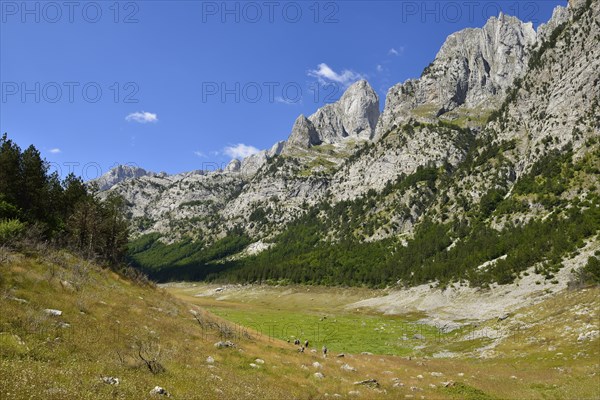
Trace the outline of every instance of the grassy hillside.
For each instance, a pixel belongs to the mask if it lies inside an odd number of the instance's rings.
[[[13,253],[3,249],[0,258],[0,394],[1,399],[128,398],[150,398],[149,391],[157,385],[169,390],[173,398],[188,399],[316,399],[339,394],[344,397],[375,398],[403,398],[408,395],[430,398],[568,398],[567,394],[582,398],[598,398],[598,338],[577,342],[577,331],[597,329],[599,289],[588,289],[566,293],[552,301],[521,312],[527,324],[522,332],[526,340],[502,342],[495,350],[500,356],[491,359],[481,358],[476,350],[488,342],[461,338],[460,331],[450,333],[439,341],[432,327],[422,327],[424,339],[397,344],[401,327],[419,328],[416,315],[385,317],[365,310],[343,311],[345,304],[379,293],[365,289],[333,290],[299,288],[306,294],[283,294],[286,289],[262,287],[260,296],[253,292],[243,292],[225,302],[209,297],[195,297],[194,289],[174,290],[175,298],[164,290],[102,268],[66,253],[44,249],[34,254]],[[307,327],[303,339],[323,315],[339,323],[335,340],[326,339],[332,351],[327,359],[311,351],[301,354],[276,331],[266,332],[250,321],[281,327],[288,323]],[[445,350],[456,353],[455,358],[435,359],[430,356]],[[237,347],[216,349],[214,342],[230,339]],[[377,379],[379,387],[353,384],[364,379]],[[102,376],[119,378],[120,385],[111,385],[101,381]],[[51,315],[46,309],[61,310],[62,315]],[[310,337],[312,347],[325,343]],[[365,352],[406,355],[360,355]],[[488,321],[485,326],[497,327],[498,321]],[[357,371],[342,370],[344,364],[349,365]],[[344,358],[335,357],[341,351],[347,352]],[[315,372],[323,373],[324,379],[314,377]],[[206,362],[210,355],[215,363]]]
[[[236,338],[237,332],[228,330],[219,319],[211,317],[198,309],[198,317],[205,325],[204,330],[190,312],[190,306],[176,300],[160,289],[134,283],[128,279],[62,252],[53,252],[44,255],[2,254],[0,281],[0,390],[2,399],[46,398],[50,399],[79,398],[99,399],[118,398],[146,398],[152,388],[158,385],[166,389],[176,398],[186,399],[235,398],[309,398],[318,391],[315,387],[303,388],[292,380],[281,380],[282,371],[276,373],[264,368],[258,373],[249,366],[257,357],[274,356],[280,351],[277,345],[266,345],[248,338]],[[140,351],[147,360],[157,360],[166,371],[154,375],[139,355]],[[239,348],[218,350],[212,344],[227,339],[235,340]],[[121,382],[118,386],[102,383],[100,377],[118,377]],[[50,316],[44,309],[62,310],[61,316]],[[208,355],[215,358],[215,368],[211,368],[206,362]]]

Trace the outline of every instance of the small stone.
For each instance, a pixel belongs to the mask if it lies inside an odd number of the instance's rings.
[[[324,379],[324,375],[320,372],[317,372],[313,374],[314,377],[318,379]]]
[[[315,362],[311,365],[315,368],[320,369],[322,368],[322,364],[318,363],[320,362]]]
[[[255,361],[256,364],[262,365],[266,362],[263,359],[257,358]]]
[[[150,395],[154,396],[159,395],[167,397],[169,397],[171,396],[169,392],[165,389],[159,386],[155,386],[150,392]]]
[[[376,379],[368,379],[366,380],[354,382],[354,385],[362,385],[370,387],[379,387],[379,383],[378,382]]]
[[[353,367],[347,364],[343,364],[340,368],[347,371],[355,371],[357,370]]]
[[[47,315],[54,316],[60,316],[64,313],[60,310],[54,309],[45,309],[44,311]]]
[[[213,345],[217,348],[226,348],[235,347],[235,345],[233,342],[229,341],[224,341],[226,342],[220,341],[216,343]]]
[[[212,356],[208,356],[206,360],[206,363],[209,364],[214,364],[215,362],[214,358]]]
[[[106,384],[117,386],[120,384],[120,380],[119,378],[111,377],[101,377],[101,381]]]

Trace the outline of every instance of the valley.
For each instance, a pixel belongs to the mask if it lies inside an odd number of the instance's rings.
[[[190,399],[259,398],[325,399],[332,398],[394,399],[399,398],[451,399],[558,398],[597,398],[600,349],[598,345],[600,288],[565,289],[533,305],[514,308],[504,319],[492,318],[449,330],[422,323],[427,313],[410,311],[390,316],[356,304],[387,294],[383,291],[355,288],[327,289],[309,286],[273,287],[180,283],[161,288],[106,270],[61,251],[42,254],[3,253],[0,305],[3,311],[0,317],[0,385],[4,399],[43,398],[146,398],[156,385],[167,390],[172,398]],[[293,336],[309,341],[309,348],[301,354],[293,344]],[[163,372],[153,373],[143,359],[159,362]],[[102,378],[118,378],[118,384],[103,383]],[[219,348],[214,345],[230,341],[234,347]],[[321,345],[328,346],[327,358],[321,354]],[[52,315],[47,309],[59,310],[61,315]]]
[[[299,399],[600,399],[600,0],[570,0],[552,11],[548,22],[537,24],[500,12],[475,27],[464,27],[448,36],[421,75],[392,85],[346,69],[339,75],[324,62],[304,74],[319,83],[343,81],[343,92],[337,101],[291,110],[287,133],[261,149],[242,143],[204,152],[190,147],[208,139],[226,140],[225,123],[244,121],[241,135],[262,136],[247,129],[257,117],[245,104],[238,116],[230,104],[182,103],[165,88],[158,96],[172,112],[129,111],[116,132],[144,132],[144,143],[106,140],[108,153],[134,154],[140,148],[146,160],[159,160],[178,139],[178,128],[191,132],[183,146],[197,158],[228,158],[224,168],[193,169],[171,174],[123,164],[92,180],[53,171],[43,152],[59,158],[62,150],[41,139],[40,146],[21,147],[31,127],[0,135],[0,399]],[[160,73],[192,63],[162,54],[142,69],[160,67]],[[276,127],[274,108],[260,121],[266,130]],[[198,74],[181,72],[187,91]],[[280,52],[265,48],[265,66],[277,65],[266,58]],[[182,2],[169,13],[198,5],[193,2]],[[170,51],[180,40],[156,42]],[[182,154],[164,159],[178,165]],[[392,47],[387,57],[399,57],[401,52]],[[209,45],[230,52],[211,38]],[[154,8],[155,17],[168,10]],[[201,31],[193,22],[186,29]],[[210,126],[204,136],[194,133]],[[146,2],[150,9],[162,2]],[[196,55],[186,47],[181,54]],[[282,100],[277,106],[294,107]],[[114,113],[106,109],[94,116]]]

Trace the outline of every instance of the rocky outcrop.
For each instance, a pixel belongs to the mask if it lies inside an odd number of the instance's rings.
[[[234,159],[229,162],[229,163],[225,168],[225,172],[237,172],[240,170],[241,166],[241,161],[237,160],[239,159]]]
[[[126,180],[131,179],[139,178],[145,176],[154,175],[154,174],[143,169],[138,167],[123,165],[119,165],[91,182],[97,184],[100,191],[109,189],[115,185]]]
[[[290,135],[284,149],[288,151],[295,147],[306,148],[322,143],[321,142],[319,135],[311,121],[303,115],[300,115],[295,122]]]
[[[342,96],[339,101],[325,106],[309,117],[318,133],[320,141],[324,143],[336,143],[347,137],[366,139],[370,139],[373,137],[375,128],[379,117],[379,99],[376,93],[366,80],[360,80],[349,87]]]
[[[480,107],[491,108],[497,105],[492,99],[501,99],[514,80],[524,74],[529,58],[531,47],[536,43],[536,34],[531,23],[525,23],[514,17],[501,14],[497,18],[492,16],[482,29],[469,28],[453,34],[448,37],[432,64],[425,69],[420,79],[407,81],[391,88],[387,95],[385,108],[377,128],[377,135],[381,136],[397,125],[411,118],[429,121],[459,107],[472,108]]]
[[[559,6],[554,9],[553,14],[550,20],[546,23],[540,25],[537,30],[538,42],[541,43],[548,39],[549,37],[556,28],[569,20],[571,14],[570,12],[570,8]]]
[[[323,143],[329,144],[340,143],[346,138],[352,138],[368,140],[373,138],[379,115],[379,99],[376,93],[366,80],[362,80],[351,85],[337,102],[326,105],[307,118],[302,115],[297,119],[286,145],[288,154],[293,147],[308,148]]]

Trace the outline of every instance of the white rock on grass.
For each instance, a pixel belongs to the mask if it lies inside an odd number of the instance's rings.
[[[348,364],[343,364],[340,368],[346,371],[356,371],[356,368],[353,367]]]
[[[120,380],[119,378],[111,377],[101,377],[101,381],[106,384],[117,386],[120,384]]]
[[[160,396],[171,397],[170,393],[165,389],[159,386],[155,386],[150,392],[150,395],[153,396]]]
[[[582,333],[578,336],[577,341],[583,341],[592,340],[596,338],[600,335],[600,331],[596,330],[595,330],[587,332],[583,333]]]

